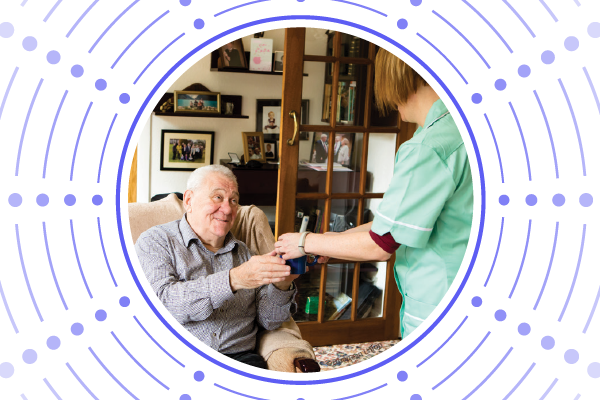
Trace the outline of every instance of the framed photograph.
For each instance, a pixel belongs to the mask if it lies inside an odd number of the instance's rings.
[[[311,149],[311,153],[310,163],[327,163],[328,153],[329,146],[334,145],[334,162],[343,165],[341,166],[352,168],[352,153],[354,145],[355,133],[340,133],[336,134],[333,143],[330,143],[331,134],[324,132],[315,132],[313,138]]]
[[[250,65],[249,69],[252,71],[258,71],[271,72],[272,68],[273,52],[272,53],[273,45],[273,39],[265,38],[252,38],[251,41],[250,61]]]
[[[174,101],[175,105],[174,110],[176,112],[186,112],[209,113],[221,113],[221,100],[220,93],[206,92],[182,91],[174,91]]]
[[[225,69],[248,69],[248,66],[242,41],[240,38],[223,46],[219,49],[220,63],[220,68]]]
[[[274,57],[273,72],[283,72],[283,64],[284,52],[282,51],[275,51],[274,53]]]
[[[265,145],[265,151],[264,149],[265,159],[268,161],[277,161],[278,159],[278,146],[279,142],[274,140],[269,140],[265,139],[264,141]]]
[[[214,132],[182,130],[161,130],[161,147],[160,170],[171,171],[191,171],[207,165],[213,164],[214,152]]]
[[[256,131],[263,131],[265,139],[272,140],[279,140],[281,120],[281,100],[277,99],[257,99],[256,113]],[[308,123],[309,109],[309,100],[302,100],[301,107],[300,123],[304,125]],[[300,140],[308,140],[308,132],[299,132]]]
[[[256,160],[263,163],[267,161],[266,160],[264,150],[265,149],[263,132],[242,132],[242,135],[244,147],[244,159],[246,163],[250,160]]]

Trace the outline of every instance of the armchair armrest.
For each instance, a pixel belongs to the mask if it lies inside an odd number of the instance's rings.
[[[284,372],[319,372],[320,368],[316,360],[312,346],[306,341],[302,339],[299,328],[291,317],[279,328],[275,330],[261,332],[258,337],[258,344],[257,353],[261,355],[267,362],[268,369]]]

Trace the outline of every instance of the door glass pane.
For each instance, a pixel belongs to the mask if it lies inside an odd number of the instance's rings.
[[[309,132],[309,139],[306,143],[300,142],[300,157],[299,155],[300,164],[298,167],[297,193],[324,193],[326,189],[327,163],[328,150],[330,143],[331,134],[327,132]]]
[[[369,44],[367,41],[363,40],[356,36],[343,33],[341,33],[341,57],[362,58],[368,58],[368,50]]]
[[[348,320],[351,316],[351,311],[354,268],[355,263],[348,263],[346,264],[330,264],[327,268],[326,280],[324,321],[343,320]]]
[[[331,202],[331,210],[329,227],[329,231],[334,232],[342,232],[357,226],[358,209],[359,199],[333,199]]]
[[[302,118],[301,124],[318,125],[329,125],[332,89],[333,69],[333,63],[317,62],[304,62],[304,73],[308,75],[303,77],[302,86],[302,91],[303,99],[308,99],[310,104],[308,116]]]
[[[375,217],[376,211],[378,208],[383,199],[381,198],[376,198],[374,199],[365,199],[365,207],[363,219],[363,222],[366,223],[373,221],[374,217]]]
[[[367,72],[367,65],[361,64],[352,64],[340,63],[340,71],[339,76],[338,89],[336,125],[359,125],[363,124],[364,105],[365,105],[364,96],[365,98],[364,88],[366,88]]]
[[[305,39],[305,54],[310,55],[323,56],[332,55],[333,42],[333,38],[334,32],[326,29],[316,28],[306,28]]]
[[[308,217],[305,230],[316,233],[320,233],[324,232],[323,220],[324,216],[325,200],[312,200],[296,199],[295,218],[294,232],[299,232],[302,226],[304,218]]]
[[[376,263],[362,263],[360,266],[359,289],[357,304],[357,319],[383,317],[383,308],[387,266],[387,262],[378,262]]]
[[[363,143],[364,133],[336,133],[332,144],[334,153],[334,168],[332,186],[332,193],[358,193],[360,190],[360,175],[362,160]]]
[[[321,264],[317,264],[314,266],[309,268],[309,269],[306,273],[301,275],[294,281],[298,289],[296,296],[297,310],[293,317],[296,322],[317,321],[319,305],[319,294],[321,279]]]
[[[390,184],[394,169],[396,138],[396,134],[369,133],[369,139],[367,169],[367,173],[366,192],[379,193],[385,192]]]

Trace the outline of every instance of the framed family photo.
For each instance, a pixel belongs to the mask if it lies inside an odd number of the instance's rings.
[[[337,133],[331,144],[330,142],[333,135],[323,132],[315,132],[313,138],[311,149],[311,157],[310,162],[315,163],[327,163],[329,146],[333,146],[334,158],[334,163],[342,164],[342,166],[351,168],[353,146],[354,148],[355,133]]]
[[[176,112],[186,112],[209,113],[221,113],[221,100],[220,93],[208,92],[182,91],[174,91],[174,101],[175,105],[174,110]]]
[[[219,68],[222,69],[248,69],[248,66],[244,49],[243,44],[241,39],[237,39],[237,40],[230,42],[223,46],[219,50],[219,59],[220,57]]]
[[[257,99],[256,131],[262,131],[266,140],[279,140],[279,136],[281,123],[281,99]],[[303,124],[308,124],[309,106],[309,100],[302,100],[300,123]],[[308,132],[300,132],[300,140],[308,140]]]
[[[279,141],[265,139],[264,141],[265,147],[265,159],[268,161],[277,161],[278,159],[278,149]]]
[[[244,159],[246,163],[250,160],[256,160],[263,163],[266,162],[265,153],[265,146],[264,137],[262,132],[242,132],[242,135],[244,147]]]
[[[214,132],[181,130],[161,130],[161,147],[160,170],[171,171],[191,171],[207,165],[213,164],[214,150]]]

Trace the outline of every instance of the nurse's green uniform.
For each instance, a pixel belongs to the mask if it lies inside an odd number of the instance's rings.
[[[406,337],[425,320],[440,302],[453,281],[464,256],[471,228],[473,207],[472,177],[464,143],[452,117],[442,101],[438,99],[428,112],[424,127],[417,130],[412,138],[400,146],[396,156],[393,179],[376,213],[371,229],[375,234],[382,235],[390,232],[396,242],[401,244],[396,253],[394,272],[396,281],[404,300],[400,312],[402,338]]]

